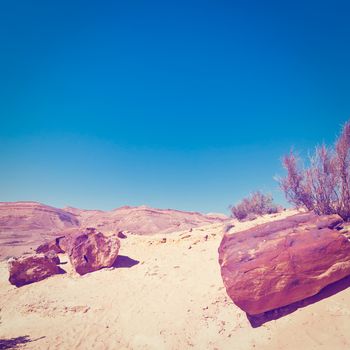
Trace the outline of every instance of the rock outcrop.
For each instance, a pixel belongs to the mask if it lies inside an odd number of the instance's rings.
[[[286,219],[263,224],[241,232],[234,233],[226,232],[219,248],[219,259],[223,281],[228,294],[236,305],[251,315],[256,315],[303,299],[316,294],[324,287],[349,275],[350,275],[350,239],[341,231],[342,219],[336,215],[318,217],[312,213],[294,215]]]
[[[117,234],[110,236],[105,236],[100,232],[98,232],[94,229],[86,229],[86,230],[67,236],[62,240],[62,244],[69,257],[70,261],[76,272],[81,275],[101,269],[101,268],[112,267],[118,255],[120,245],[120,241],[117,236]]]
[[[18,258],[12,258],[8,260],[9,274],[9,279],[10,283],[18,287],[35,282],[37,282],[56,274],[61,274],[66,272],[57,265],[57,258],[59,264],[59,260],[56,254],[51,254],[47,255],[43,254],[34,254],[30,255],[24,255]]]

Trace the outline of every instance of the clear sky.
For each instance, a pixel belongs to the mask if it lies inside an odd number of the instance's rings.
[[[0,201],[34,200],[60,207],[68,205],[84,208],[110,209],[124,205],[138,205],[208,212],[226,212],[228,206],[255,190],[271,192],[279,202],[284,200],[273,177],[283,173],[280,162],[281,156],[293,146],[304,153],[322,141],[331,142],[350,115],[350,1],[220,1],[132,1],[49,1],[5,0],[0,3]]]

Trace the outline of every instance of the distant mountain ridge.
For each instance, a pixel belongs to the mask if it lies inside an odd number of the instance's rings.
[[[99,230],[104,231],[128,231],[134,234],[148,235],[158,233],[168,233],[192,228],[207,224],[226,221],[227,217],[222,214],[207,214],[170,209],[157,209],[144,206],[135,207],[125,206],[108,211],[96,210],[87,210],[70,207],[66,207],[62,209],[57,208],[36,202],[26,201],[19,202],[0,202],[0,232],[22,232],[33,231],[49,233],[57,232],[72,228],[85,227],[95,227]]]
[[[79,222],[75,215],[64,210],[36,202],[24,201],[19,202],[0,202],[0,232],[5,231],[15,231],[46,230],[50,231],[64,229],[79,226]]]

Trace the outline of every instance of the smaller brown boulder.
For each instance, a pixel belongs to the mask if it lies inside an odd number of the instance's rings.
[[[64,242],[70,261],[76,272],[82,275],[104,268],[112,267],[118,255],[120,245],[120,241],[117,236],[117,234],[107,237],[100,232],[90,229],[88,229],[82,232],[65,237]]]
[[[47,256],[43,254],[33,254],[31,255],[24,255],[18,258],[12,258],[8,260],[9,274],[9,279],[10,283],[18,287],[35,282],[37,282],[53,275],[65,273],[66,272],[56,265],[55,260],[52,256]]]

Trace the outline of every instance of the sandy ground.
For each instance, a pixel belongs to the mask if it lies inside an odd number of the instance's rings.
[[[213,224],[202,228],[166,235],[166,242],[162,243],[163,236],[158,235],[150,237],[130,236],[122,241],[121,255],[115,268],[101,270],[81,277],[75,274],[68,263],[62,266],[68,274],[55,276],[37,283],[18,288],[9,284],[6,262],[0,263],[0,349],[6,349],[15,344],[25,349],[221,349],[239,350],[244,349],[350,349],[350,287],[329,297],[299,309],[276,320],[272,320],[254,328],[249,321],[246,314],[233,304],[226,294],[220,275],[217,250],[221,239],[222,224]],[[235,231],[272,219],[266,217],[248,223],[236,224]],[[63,254],[61,260],[68,261]]]

